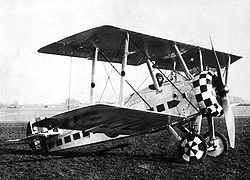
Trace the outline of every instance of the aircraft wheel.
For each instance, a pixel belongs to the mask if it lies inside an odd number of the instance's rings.
[[[194,164],[202,162],[203,160],[206,156],[207,150],[207,146],[205,141],[203,137],[197,134],[193,133],[194,134],[190,134],[183,137],[178,146],[178,154],[180,159],[185,162],[188,163]]]
[[[224,135],[220,133],[216,132],[215,133],[215,137],[216,139],[214,141],[214,145],[210,145],[209,140],[209,134],[208,132],[203,135],[203,136],[206,142],[207,146],[207,154],[212,157],[218,157],[223,155],[227,152],[228,148],[228,142]]]

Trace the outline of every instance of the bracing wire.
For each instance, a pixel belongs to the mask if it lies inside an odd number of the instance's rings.
[[[148,75],[142,82],[138,87],[137,90],[141,89],[140,88],[146,81],[148,79],[150,75]]]
[[[181,94],[182,94],[182,93],[175,85],[162,71],[158,68],[157,68],[160,73],[166,78],[168,82],[170,82],[173,87]],[[138,45],[131,39],[130,39],[133,44],[139,49],[140,49],[140,50],[145,57],[150,60],[152,64],[154,64],[151,59]],[[193,108],[199,113],[199,111],[190,100],[186,97],[185,98],[188,102],[189,103],[190,103]]]
[[[106,83],[103,90],[102,94],[100,98],[100,102],[101,102],[103,95],[105,91],[106,87],[108,83],[109,82],[110,82],[112,89],[116,99],[117,102],[118,100],[114,87],[110,78],[113,71],[113,70],[112,68],[110,72],[109,75],[106,67],[104,63],[103,63],[105,70],[106,73],[108,78],[107,79]]]
[[[146,100],[140,95],[130,83],[126,80],[125,81],[130,87],[142,100],[149,108],[152,108]],[[111,66],[121,77],[121,74],[114,66],[110,61],[100,49],[99,50],[100,53],[104,58]]]
[[[68,99],[67,104],[67,108],[69,111],[70,107],[70,102],[71,88],[71,81],[72,67],[72,57],[71,55],[70,66],[69,80],[68,94],[68,98],[67,101]]]
[[[107,86],[109,79],[109,75],[106,76],[108,76],[108,80],[107,78],[104,88],[100,97],[99,103],[100,102],[101,102],[103,96]],[[110,76],[112,71],[111,69]],[[107,72],[105,73],[107,74]]]
[[[101,102],[103,96],[107,85],[109,80],[110,83],[115,96],[117,102],[118,102],[118,98],[117,98],[115,90],[111,81],[110,78],[114,68],[111,69],[110,74],[108,74],[105,64],[103,63],[105,70],[106,73],[108,78],[105,85],[101,96],[99,101]],[[119,49],[117,53],[116,57],[117,59],[119,55],[121,50],[122,45],[125,40],[124,38],[122,42],[120,45]],[[111,65],[111,62],[110,63]]]
[[[136,90],[138,91],[140,88],[145,82],[149,77],[151,75],[148,75],[138,87]],[[125,106],[129,101],[134,95],[134,93],[133,93],[124,104]]]

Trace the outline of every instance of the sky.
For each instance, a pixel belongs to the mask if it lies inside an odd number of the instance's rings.
[[[249,9],[250,1],[246,0],[237,1],[233,0],[205,0],[201,1],[197,0],[125,0],[50,0],[0,0],[0,90],[0,103],[11,103],[15,102],[30,104],[42,103],[47,104],[63,102],[69,95],[69,78],[71,57],[42,54],[37,52],[39,48],[79,32],[103,25],[110,25],[163,38],[210,48],[209,36],[211,36],[216,50],[242,56],[243,58],[230,66],[229,83],[230,95],[250,99],[250,73],[249,69],[250,45],[250,13]],[[70,97],[85,102],[89,101],[90,85],[91,62],[80,58],[72,58],[72,68],[70,92]],[[136,89],[147,76],[144,65],[138,68],[128,67],[127,79]],[[106,72],[103,63],[99,63],[97,67],[96,88],[96,99],[100,98],[107,80]],[[119,89],[118,78],[116,74],[112,72],[113,86],[117,93]],[[109,98],[110,94],[114,94],[110,82],[105,89],[109,89],[103,97]],[[111,71],[110,67],[106,63],[107,73]],[[126,87],[127,95],[133,92]]]

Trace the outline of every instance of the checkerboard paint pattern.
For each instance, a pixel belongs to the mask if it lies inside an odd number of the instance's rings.
[[[221,116],[223,113],[223,109],[218,102],[216,98],[216,94],[212,84],[212,80],[213,76],[215,76],[213,72],[211,71],[203,71],[199,74],[195,75],[193,82],[194,89],[195,95],[197,102],[202,114],[205,116]]]

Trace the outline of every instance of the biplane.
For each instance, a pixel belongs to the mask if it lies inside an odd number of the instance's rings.
[[[230,147],[235,148],[235,122],[228,96],[229,89],[227,85],[230,65],[242,57],[224,52],[215,51],[213,45],[210,49],[156,37],[111,26],[106,25],[84,31],[53,43],[39,49],[38,53],[43,53],[87,59],[92,61],[92,69],[90,87],[90,105],[67,111],[50,117],[36,118],[28,122],[26,138],[14,140],[14,142],[28,142],[33,151],[52,152],[70,148],[123,138],[127,138],[148,133],[157,132],[163,130],[169,130],[178,142],[178,155],[184,162],[193,163],[201,162],[206,155],[217,157],[225,153],[228,148],[227,138],[219,132],[215,131],[214,117],[224,116],[226,121]],[[95,87],[96,65],[97,61],[108,62],[120,77],[119,99],[117,104],[95,103],[94,97]],[[140,90],[135,89],[126,78],[126,66],[139,66],[145,63],[153,83]],[[208,132],[201,135],[201,129],[202,119],[206,119],[208,123]],[[124,86],[126,82],[134,93],[126,98],[124,96]],[[112,64],[121,63],[120,71]],[[166,70],[170,72],[168,76],[162,72]]]

